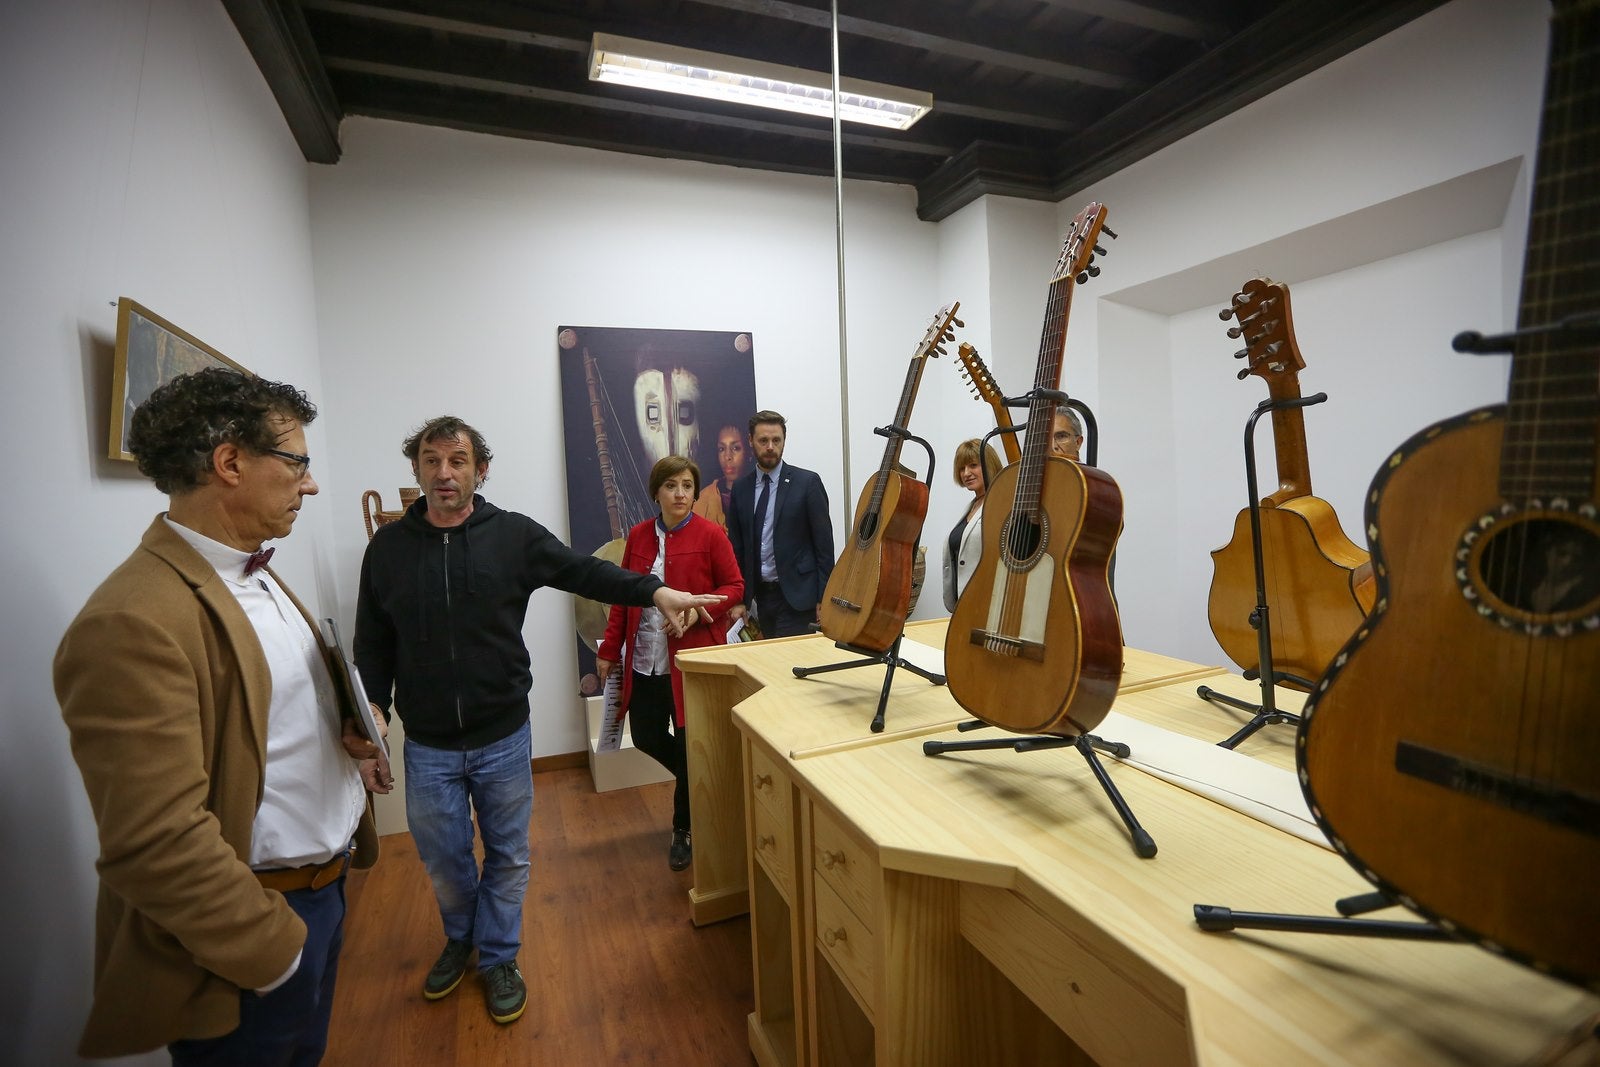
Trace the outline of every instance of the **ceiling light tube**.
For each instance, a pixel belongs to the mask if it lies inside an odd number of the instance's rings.
[[[834,110],[829,74],[599,33],[593,37],[589,68],[589,79],[830,118]],[[933,99],[929,93],[853,79],[840,79],[840,119],[898,130],[907,129],[932,109]]]

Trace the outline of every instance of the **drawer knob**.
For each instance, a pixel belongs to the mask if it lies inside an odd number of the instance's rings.
[[[838,944],[847,940],[847,934],[845,928],[838,928],[825,930],[822,935],[824,943],[827,947],[832,948]]]
[[[825,869],[832,869],[837,866],[842,866],[846,860],[845,854],[841,851],[825,850],[824,848],[823,853],[822,862]]]
[[[772,778],[770,774],[758,774],[753,778],[754,787],[758,789],[769,789],[771,786]]]
[[[758,850],[775,846],[775,835],[760,835],[757,839],[757,846]]]

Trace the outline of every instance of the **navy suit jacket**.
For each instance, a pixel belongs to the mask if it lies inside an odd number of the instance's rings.
[[[773,490],[777,495],[773,519],[774,553],[778,579],[787,602],[797,611],[814,611],[820,602],[835,561],[833,534],[825,489],[817,473],[785,463]],[[732,487],[727,529],[745,584],[746,601],[753,604],[761,570],[755,513],[759,467],[738,479]]]

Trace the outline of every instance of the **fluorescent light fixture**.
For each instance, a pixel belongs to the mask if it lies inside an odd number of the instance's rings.
[[[592,39],[589,79],[831,118],[834,110],[830,74],[598,33]],[[840,79],[840,120],[904,130],[930,111],[934,100],[929,93],[852,79]]]

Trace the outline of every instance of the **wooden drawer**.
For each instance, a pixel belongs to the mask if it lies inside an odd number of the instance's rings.
[[[814,880],[814,914],[817,946],[852,993],[869,1020],[875,1019],[874,988],[877,949],[872,932],[865,927],[846,903],[819,874]]]
[[[750,774],[750,790],[757,806],[764,806],[786,826],[793,826],[792,791],[790,781],[786,773],[765,751],[755,744],[749,744]]]
[[[787,901],[794,902],[794,868],[795,852],[792,826],[776,816],[765,805],[757,804],[751,808],[753,838],[750,844],[752,853],[766,868]]]
[[[875,851],[870,850],[840,824],[823,808],[814,805],[812,825],[812,863],[818,875],[828,883],[869,930],[877,930],[881,874]]]

